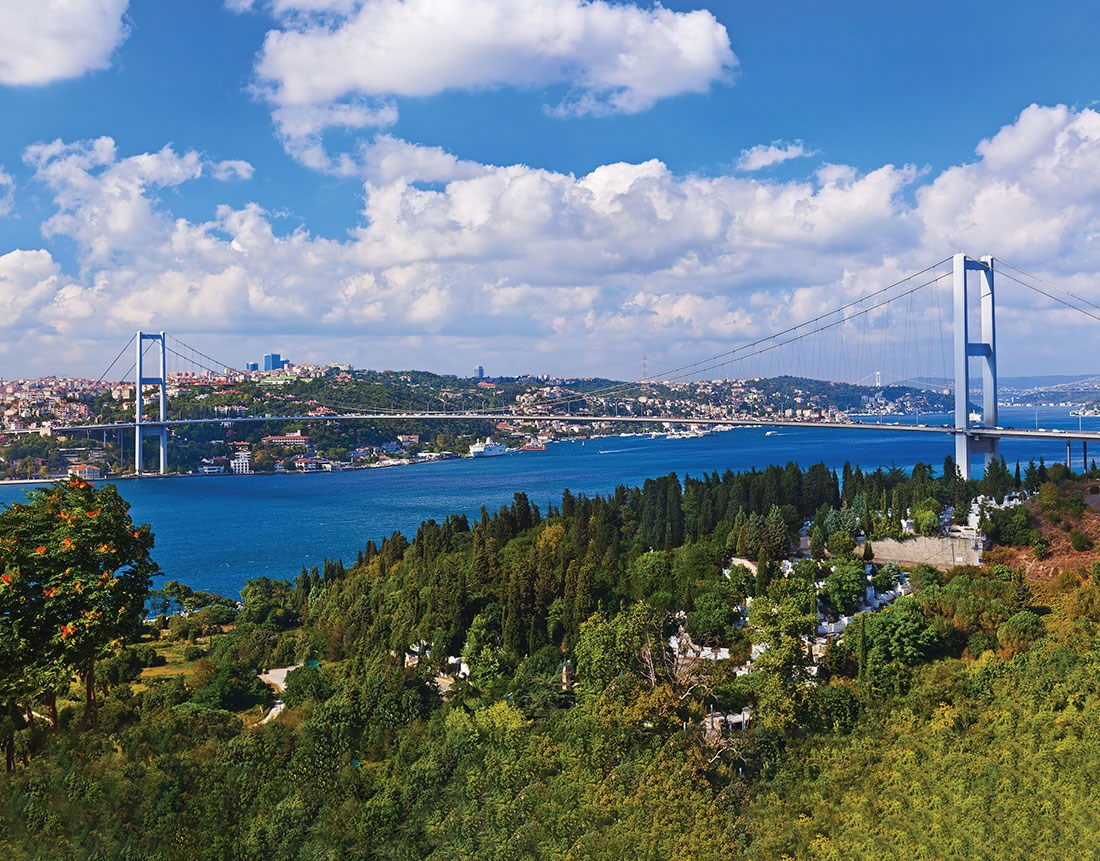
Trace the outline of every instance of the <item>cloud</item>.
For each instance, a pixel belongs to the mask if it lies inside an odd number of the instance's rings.
[[[75,306],[80,289],[63,276],[61,268],[48,251],[41,250],[16,250],[0,256],[0,329],[9,332],[27,330],[33,330],[39,334],[53,331],[53,325],[42,323],[52,318],[52,310],[58,310],[65,304],[69,310],[62,317],[68,322],[82,314]]]
[[[1076,111],[1064,106],[1046,107],[1031,105],[1011,124],[977,146],[978,160],[946,170],[918,192],[919,212],[924,233],[924,245],[956,249],[963,246],[1008,256],[997,249],[1011,248],[1018,263],[1051,266],[1062,272],[1081,267],[1100,268],[1100,248],[1095,241],[1100,225],[1100,114],[1091,109]]]
[[[0,165],[0,217],[6,216],[12,211],[14,204],[14,178],[9,174]]]
[[[449,92],[515,88],[535,90],[564,89],[566,94],[552,110],[556,114],[595,115],[642,112],[663,99],[687,93],[701,93],[730,77],[737,64],[726,30],[709,11],[674,12],[658,5],[652,8],[590,0],[377,0],[353,3],[330,0],[275,0],[271,6],[282,27],[267,34],[257,65],[258,89],[271,103],[278,132],[291,153],[311,166],[325,165],[319,138],[328,127],[363,128],[393,124],[397,117],[396,100]],[[346,170],[348,164],[337,158],[327,169]]]
[[[302,228],[286,232],[263,205],[221,206],[199,221],[172,216],[163,193],[214,175],[245,175],[246,169],[170,148],[123,158],[111,139],[36,145],[25,157],[56,203],[45,233],[75,242],[80,275],[66,278],[45,250],[8,258],[8,320],[46,321],[58,331],[79,332],[93,319],[97,338],[127,337],[137,327],[201,333],[210,354],[236,364],[276,339],[299,358],[342,358],[363,366],[416,366],[455,371],[490,361],[497,368],[636,376],[639,355],[648,352],[653,370],[716,353],[752,337],[828,311],[962,249],[976,255],[991,252],[1100,301],[1100,113],[1033,106],[977,148],[974,160],[932,176],[912,166],[885,165],[865,173],[844,165],[824,165],[806,180],[778,181],[735,173],[711,177],[675,174],[661,161],[607,164],[579,176],[522,165],[485,165],[383,134],[363,152],[368,166],[360,222],[338,239],[319,237]],[[999,294],[1008,338],[1040,299],[1022,298],[1007,285]],[[917,303],[912,330],[942,332],[945,319]],[[886,312],[866,319],[872,329],[890,325]],[[821,364],[807,360],[806,372],[823,372]],[[45,363],[54,356],[30,350]]]
[[[678,177],[659,161],[607,164],[581,177],[519,165],[495,166],[463,161],[441,150],[382,136],[367,149],[371,173],[364,187],[363,221],[341,242],[314,236],[303,229],[279,235],[272,215],[257,204],[220,208],[204,223],[171,217],[158,193],[202,178],[245,174],[248,170],[170,148],[123,158],[110,138],[68,143],[57,141],[28,148],[24,158],[52,193],[58,210],[43,225],[47,237],[69,237],[78,248],[82,276],[101,331],[124,333],[139,327],[245,333],[298,331],[338,338],[367,335],[375,345],[390,339],[458,337],[480,345],[490,332],[495,342],[546,350],[563,341],[576,343],[589,358],[612,354],[643,331],[686,340],[747,331],[756,316],[737,295],[750,281],[734,273],[740,259],[784,241],[808,253],[855,236],[866,237],[865,221],[887,216],[909,174],[889,168],[862,177],[854,172],[796,186],[769,185],[732,177]]]
[[[40,85],[77,77],[89,71],[107,67],[112,53],[129,34],[123,20],[129,0],[40,0],[34,3],[23,0],[0,0],[0,19],[4,20],[0,32],[0,85]]]
[[[240,160],[227,160],[215,163],[210,166],[211,175],[219,181],[242,180],[252,179],[254,168],[250,163]]]
[[[84,267],[97,267],[138,254],[162,240],[172,224],[172,218],[160,208],[152,192],[165,188],[172,188],[201,177],[206,170],[216,179],[250,178],[252,166],[242,161],[211,162],[195,151],[178,154],[169,145],[157,152],[119,159],[115,142],[109,136],[67,145],[58,139],[50,143],[32,145],[25,150],[24,159],[35,171],[35,177],[54,192],[59,211],[43,224],[45,236],[65,235],[77,242]]]
[[[362,158],[368,180],[375,185],[387,185],[396,181],[434,183],[473,178],[487,174],[489,168],[476,162],[458,159],[440,147],[427,147],[415,144],[387,135],[378,135],[374,141],[362,149]]]
[[[816,151],[807,150],[802,141],[787,142],[776,141],[769,145],[758,145],[742,151],[735,166],[740,170],[750,172],[760,170],[793,159],[815,155]]]
[[[317,105],[285,105],[274,108],[272,115],[280,138],[287,152],[308,168],[344,176],[355,176],[361,172],[361,165],[347,152],[333,157],[326,152],[322,137],[324,131],[335,128],[358,129],[369,127],[381,128],[392,125],[397,121],[397,107],[391,103],[369,104],[361,100],[339,104]]]

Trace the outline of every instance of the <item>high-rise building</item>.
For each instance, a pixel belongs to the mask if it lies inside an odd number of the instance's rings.
[[[477,365],[475,373],[475,377],[479,380],[484,379],[485,374],[484,373],[484,369],[482,365]]]
[[[259,370],[259,364],[256,362],[247,362],[246,365],[246,371],[250,372]]]
[[[263,356],[263,370],[266,371],[280,370],[283,366],[283,361],[279,353],[268,353]]]

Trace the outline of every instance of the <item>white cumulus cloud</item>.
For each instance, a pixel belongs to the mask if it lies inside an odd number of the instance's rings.
[[[312,166],[325,165],[319,138],[325,129],[379,126],[396,122],[395,98],[428,96],[454,90],[563,88],[565,95],[554,108],[555,112],[578,114],[632,113],[648,109],[661,99],[686,93],[700,93],[728,78],[737,65],[726,30],[709,11],[676,12],[668,9],[590,0],[367,0],[354,3],[325,0],[275,0],[271,7],[282,27],[267,34],[257,65],[259,88],[272,103],[275,122],[290,153]],[[348,165],[337,159],[326,168],[344,171]]]
[[[1100,114],[1091,109],[1076,111],[1064,106],[1046,107],[1033,105],[1024,110],[1017,120],[977,146],[978,160],[946,170],[918,192],[919,209],[927,245],[952,248],[967,247],[984,248],[996,254],[998,248],[1013,248],[1018,262],[1047,264],[1063,271],[1081,265],[1100,266]]]
[[[0,217],[7,215],[11,212],[14,205],[14,178],[9,174],[0,165]]]
[[[0,85],[39,85],[77,77],[88,71],[104,68],[109,64],[111,54],[128,35],[123,17],[129,4],[127,0],[0,0]]]
[[[579,176],[527,166],[478,164],[383,134],[370,146],[360,222],[337,240],[279,227],[282,222],[259,203],[219,207],[204,221],[175,217],[162,193],[210,175],[241,176],[248,170],[171,148],[123,157],[111,139],[36,145],[25,156],[56,203],[45,233],[74,240],[80,272],[67,278],[47,251],[14,252],[2,258],[4,321],[71,333],[93,326],[97,338],[126,337],[138,327],[199,333],[212,354],[232,363],[263,352],[274,336],[300,359],[346,359],[361,365],[459,370],[490,360],[499,369],[636,376],[640,352],[649,352],[651,370],[691,361],[829,310],[959,251],[995,254],[1100,302],[1100,113],[1034,105],[977,148],[974,160],[931,176],[914,167],[885,165],[865,173],[844,165],[823,165],[809,179],[781,181],[734,173],[711,177],[676,174],[660,161],[606,164]],[[1024,331],[1039,296],[1022,297],[1008,285],[999,294],[1005,338]],[[1067,363],[1080,356],[1085,330],[1050,316],[1060,334],[1051,350],[1071,350]],[[941,330],[943,324],[915,302],[916,330]],[[888,325],[881,313],[866,319],[870,327]],[[46,364],[55,356],[31,350]]]
[[[750,172],[759,170],[794,159],[815,155],[815,151],[807,150],[802,141],[787,142],[776,141],[768,145],[758,145],[742,151],[736,163],[737,169]]]
[[[244,161],[211,162],[196,152],[176,153],[169,145],[157,152],[119,159],[115,142],[109,136],[70,144],[59,141],[29,146],[24,154],[25,161],[35,169],[36,177],[54,192],[59,211],[43,224],[44,235],[67,235],[82,248],[84,266],[97,265],[124,258],[154,245],[170,228],[172,218],[161,209],[150,191],[178,186],[201,177],[206,170],[218,179],[249,178],[253,167]]]

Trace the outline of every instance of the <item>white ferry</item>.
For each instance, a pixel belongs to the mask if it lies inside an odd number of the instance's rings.
[[[508,450],[504,444],[494,442],[491,437],[487,437],[484,442],[477,442],[471,445],[469,449],[469,453],[471,457],[491,457],[500,456],[506,454]]]

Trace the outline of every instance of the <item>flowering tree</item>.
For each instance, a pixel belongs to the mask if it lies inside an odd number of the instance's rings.
[[[27,501],[0,511],[0,645],[15,658],[0,665],[0,701],[21,704],[29,717],[31,704],[78,674],[84,683],[86,699],[82,726],[95,722],[95,666],[97,659],[110,654],[137,635],[152,576],[157,569],[149,555],[154,540],[148,526],[135,527],[129,515],[129,507],[112,484],[97,487],[75,478],[29,492]]]

